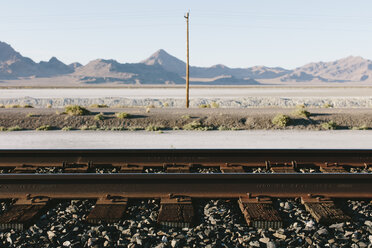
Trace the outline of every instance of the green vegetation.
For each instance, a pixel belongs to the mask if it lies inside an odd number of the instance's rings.
[[[22,106],[18,104],[13,104],[9,105],[5,105],[5,108],[22,108]]]
[[[198,121],[194,121],[192,122],[191,122],[183,126],[183,130],[194,130],[203,131],[212,130],[213,128],[208,126],[204,126]]]
[[[311,114],[306,109],[302,108],[298,108],[292,112],[292,115],[299,117],[307,118],[310,117]]]
[[[112,126],[111,131],[120,131],[124,130],[124,127],[113,127]]]
[[[71,126],[66,126],[61,129],[63,131],[69,131],[73,129]]]
[[[15,126],[10,127],[6,130],[9,131],[20,131],[24,129],[17,125]]]
[[[89,115],[91,112],[85,108],[78,105],[69,105],[65,107],[65,113],[72,116],[76,116]]]
[[[94,120],[100,121],[98,120],[104,120],[105,117],[104,117],[103,113],[100,113],[94,116]]]
[[[162,129],[163,127],[164,129],[164,127],[152,125],[150,125],[146,127],[145,130],[148,131],[158,131]]]
[[[49,125],[43,125],[41,126],[37,128],[36,127],[36,131],[45,131],[52,130],[52,127]]]
[[[210,105],[211,108],[219,108],[219,104],[215,102],[212,102]]]
[[[272,123],[277,126],[280,127],[284,127],[288,125],[289,125],[290,119],[290,117],[286,115],[282,114],[278,114],[272,119]]]
[[[326,103],[322,105],[322,108],[333,108],[334,107],[333,104],[327,103]]]
[[[0,126],[0,131],[7,131],[7,128],[6,128],[2,126]]]
[[[202,104],[198,105],[198,108],[210,108],[211,107],[210,104]]]
[[[93,104],[88,107],[92,108],[108,108],[109,106],[105,104]]]
[[[129,114],[125,112],[119,112],[121,113],[116,113],[115,116],[120,119],[124,119],[130,117],[130,114]]]
[[[324,129],[329,130],[333,130],[337,128],[337,124],[333,121],[329,121],[329,122],[322,123],[321,127]]]
[[[364,125],[357,127],[353,127],[352,130],[367,130],[370,128],[366,125]]]
[[[99,128],[95,125],[90,126],[84,125],[80,127],[80,130],[99,130]]]
[[[131,131],[143,130],[143,128],[142,127],[132,126],[133,127],[128,127],[128,130]]]
[[[25,116],[28,117],[38,117],[38,115],[33,113],[29,113]]]

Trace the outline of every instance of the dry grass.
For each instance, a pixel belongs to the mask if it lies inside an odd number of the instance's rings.
[[[76,116],[89,115],[91,112],[85,108],[78,105],[70,105],[65,107],[65,113],[72,116]]]

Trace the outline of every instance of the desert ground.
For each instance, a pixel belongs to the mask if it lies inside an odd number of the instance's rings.
[[[177,130],[195,130],[203,131],[218,130],[222,131],[227,130],[265,130],[269,129],[284,130],[316,130],[339,129],[372,129],[372,108],[347,108],[343,109],[335,108],[308,108],[307,111],[311,114],[307,117],[298,115],[297,110],[300,108],[251,108],[247,109],[241,108],[193,108],[189,109],[181,108],[155,108],[134,107],[130,108],[88,108],[92,113],[80,116],[72,116],[64,113],[64,108],[0,108],[0,126],[6,130],[17,126],[23,130],[34,130],[47,125],[53,130],[69,129],[70,130],[127,130],[131,131],[144,130],[152,131]],[[273,121],[274,117],[281,114],[287,115],[289,119],[288,123],[284,126],[276,125]],[[125,113],[129,115],[121,119],[116,116],[117,113]],[[101,118],[97,119],[96,115],[101,113]],[[332,126],[327,124],[333,122]]]

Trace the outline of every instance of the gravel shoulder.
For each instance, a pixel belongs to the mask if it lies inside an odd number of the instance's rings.
[[[51,129],[58,130],[68,127],[73,130],[142,130],[151,129],[152,131],[165,130],[180,130],[188,128],[192,130],[263,130],[272,129],[277,130],[281,129],[292,130],[320,130],[324,129],[324,123],[335,122],[335,129],[355,129],[360,128],[367,129],[372,128],[372,109],[366,108],[311,108],[307,109],[311,115],[307,118],[294,115],[295,108],[251,108],[247,109],[237,108],[206,108],[202,109],[198,108],[151,108],[136,107],[132,108],[90,108],[91,114],[82,116],[71,116],[63,113],[64,109],[32,108],[16,108],[12,109],[0,108],[0,126],[6,129],[17,126],[25,130],[34,130],[45,125],[49,125]],[[280,127],[272,123],[272,119],[279,114],[284,114],[289,116],[290,120],[287,126]],[[122,119],[117,118],[114,113],[127,112],[129,117]],[[97,113],[103,113],[103,120],[97,120],[94,118]]]

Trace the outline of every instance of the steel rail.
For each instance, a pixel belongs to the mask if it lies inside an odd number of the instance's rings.
[[[108,195],[135,198],[149,198],[166,197],[170,195],[177,195],[202,198],[231,198],[240,197],[249,193],[255,196],[290,197],[297,197],[309,194],[335,198],[372,198],[372,174],[255,174],[246,173],[242,174],[58,174],[0,174],[0,198],[21,198],[28,194],[32,197],[43,196],[54,198],[95,198]]]
[[[0,150],[0,167],[12,166],[26,164],[38,166],[60,166],[64,163],[82,163],[105,164],[118,165],[126,163],[139,163],[159,166],[165,163],[192,163],[209,164],[214,165],[224,163],[240,163],[244,165],[263,165],[265,161],[278,162],[287,162],[296,161],[305,165],[311,163],[341,163],[346,164],[350,163],[362,166],[365,164],[372,164],[372,150],[337,150],[303,149],[198,149],[141,149],[109,150],[102,149],[98,150]]]

